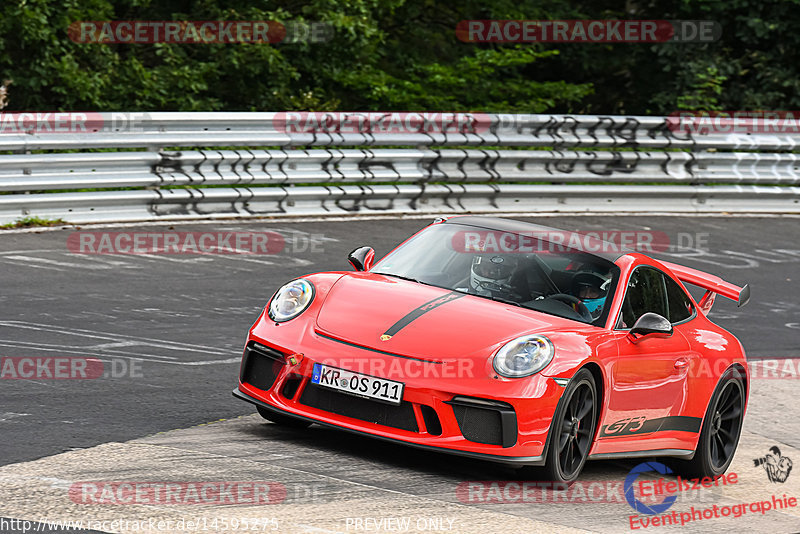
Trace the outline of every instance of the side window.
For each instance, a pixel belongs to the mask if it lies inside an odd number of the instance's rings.
[[[674,324],[686,320],[694,313],[693,306],[690,299],[680,285],[668,276],[665,276],[668,308],[668,318],[670,322]]]
[[[617,328],[631,328],[638,318],[646,312],[654,312],[667,318],[668,313],[664,282],[664,276],[661,272],[651,268],[641,267],[633,271],[629,279],[622,307],[622,311]]]

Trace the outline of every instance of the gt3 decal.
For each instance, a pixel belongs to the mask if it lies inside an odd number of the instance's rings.
[[[642,429],[644,423],[647,419],[643,416],[639,417],[622,419],[604,427],[603,428],[601,436],[631,434],[637,432]]]
[[[696,433],[700,431],[702,418],[683,416],[671,416],[659,418],[649,419],[643,416],[638,417],[626,418],[617,421],[608,425],[603,426],[599,437],[612,437],[651,433],[662,431],[683,431]]]
[[[465,296],[464,293],[454,291],[443,296],[438,297],[422,305],[408,313],[388,329],[381,337],[382,341],[384,336],[390,336],[389,339],[411,323],[426,313],[442,305]]]

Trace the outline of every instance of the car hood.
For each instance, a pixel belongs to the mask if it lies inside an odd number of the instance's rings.
[[[494,350],[509,340],[526,334],[559,330],[573,330],[582,326],[576,322],[471,295],[372,273],[351,273],[340,278],[329,291],[318,315],[316,325],[318,332],[340,340],[366,347],[411,357],[435,360],[447,360],[475,356],[486,357]]]

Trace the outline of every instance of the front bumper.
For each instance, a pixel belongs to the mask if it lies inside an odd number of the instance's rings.
[[[539,375],[522,379],[500,379],[482,369],[466,374],[457,372],[467,368],[453,363],[454,373],[448,374],[440,364],[411,360],[338,341],[309,329],[298,340],[267,339],[259,337],[254,327],[245,350],[238,388],[233,392],[236,397],[273,411],[323,425],[420,448],[515,465],[543,465],[550,424],[563,389],[552,379]],[[320,363],[405,383],[402,405],[396,406],[323,388],[311,382],[314,363]],[[397,369],[408,369],[413,364],[419,373],[396,374]],[[290,330],[281,327],[281,335]]]
[[[397,443],[429,451],[447,453],[482,460],[498,462],[510,465],[524,466],[529,465],[535,466],[544,465],[545,461],[544,456],[518,457],[501,456],[493,454],[459,450],[427,445],[381,435],[378,435],[337,424],[329,423],[294,413],[286,412],[251,396],[237,388],[232,391],[233,396],[279,414],[287,415],[319,425],[390,442]]]

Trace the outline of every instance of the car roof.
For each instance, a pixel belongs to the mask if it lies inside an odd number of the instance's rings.
[[[635,251],[623,247],[619,244],[577,232],[516,220],[497,217],[479,216],[457,216],[446,219],[443,223],[456,224],[497,231],[518,234],[523,234],[555,232],[570,237],[577,237],[585,247],[584,252],[615,263],[619,258]]]

